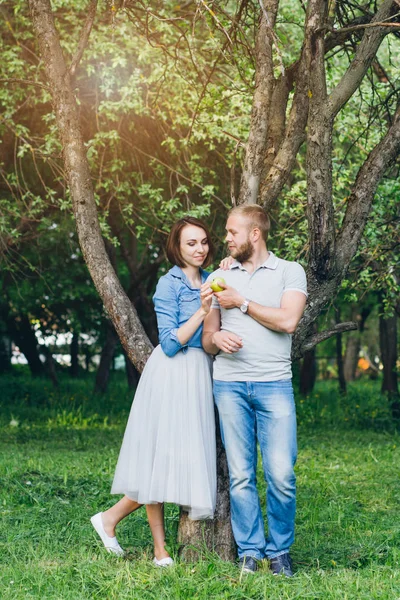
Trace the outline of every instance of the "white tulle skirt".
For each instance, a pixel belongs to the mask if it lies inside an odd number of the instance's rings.
[[[210,357],[201,349],[191,348],[185,353],[179,352],[172,358],[165,355],[160,346],[156,346],[141,376],[132,406],[121,448],[111,491],[112,494],[125,494],[131,499],[143,504],[166,502],[174,503],[182,506],[193,520],[212,518],[215,510],[216,494],[216,459],[214,414]]]

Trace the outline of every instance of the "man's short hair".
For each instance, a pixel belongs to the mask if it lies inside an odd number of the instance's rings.
[[[249,231],[254,228],[259,229],[265,241],[267,241],[268,235],[270,228],[270,219],[267,213],[261,206],[252,204],[253,205],[246,205],[238,206],[233,208],[229,211],[228,216],[242,216],[246,218],[248,222]]]
[[[194,217],[186,216],[175,223],[172,227],[169,234],[166,247],[166,252],[168,260],[173,264],[182,268],[186,266],[181,254],[180,248],[181,234],[184,227],[188,225],[193,225],[204,230],[207,238],[209,248],[208,253],[204,262],[201,266],[203,269],[208,267],[212,263],[214,252],[214,246],[207,226],[200,220]]]

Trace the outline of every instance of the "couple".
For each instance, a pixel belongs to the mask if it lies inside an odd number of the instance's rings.
[[[175,266],[159,280],[154,298],[160,341],[147,363],[140,380],[128,422],[111,491],[125,496],[111,508],[92,517],[91,522],[108,551],[120,555],[124,553],[115,536],[115,528],[123,518],[145,504],[154,543],[154,564],[161,567],[172,565],[173,561],[165,548],[163,502],[180,504],[193,520],[213,518],[216,498],[216,467],[213,395],[218,410],[221,432],[229,466],[232,527],[238,550],[240,568],[246,572],[255,572],[259,560],[268,557],[273,574],[293,575],[289,551],[294,539],[295,501],[296,419],[291,377],[291,337],[304,310],[307,295],[305,272],[298,263],[282,260],[267,250],[266,242],[270,224],[267,214],[257,204],[233,208],[228,214],[226,239],[232,259],[227,270],[220,269],[210,275],[202,269],[211,263],[213,250],[208,230],[202,222],[192,217],[183,218],[173,226],[167,242],[167,257]],[[267,489],[268,536],[266,540],[256,481],[257,438],[260,446]],[[220,292],[213,293],[209,285],[215,276],[223,277],[227,283]],[[213,370],[210,355],[215,355]]]

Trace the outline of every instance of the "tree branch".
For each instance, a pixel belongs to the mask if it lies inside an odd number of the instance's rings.
[[[358,330],[358,326],[356,322],[343,322],[335,325],[332,330],[327,330],[319,332],[314,335],[304,344],[303,349],[305,351],[310,351],[313,347],[337,334],[354,330]]]
[[[268,129],[268,122],[272,93],[274,86],[274,81],[272,50],[273,39],[270,32],[270,23],[274,21],[270,17],[269,24],[263,11],[257,36],[256,47],[256,76],[251,118],[250,130],[244,162],[238,204],[256,204],[258,195],[261,175],[264,163]],[[278,6],[278,0],[276,0],[274,8]]]
[[[400,106],[396,114],[392,125],[385,136],[369,155],[366,161],[360,169],[352,193],[349,198],[345,215],[340,233],[337,237],[335,262],[330,270],[329,277],[322,281],[318,280],[312,268],[308,272],[308,281],[309,301],[303,316],[296,331],[293,341],[293,356],[298,357],[302,355],[308,341],[312,335],[312,327],[322,310],[335,296],[349,265],[355,254],[369,214],[377,185],[391,162],[400,152]]]
[[[42,88],[46,90],[46,91],[50,91],[50,87],[44,84],[30,80],[27,80],[15,78],[9,78],[7,79],[0,79],[0,83],[11,84],[16,83],[23,84],[29,86],[33,86]]]
[[[272,22],[263,1],[264,0],[259,0],[260,6],[266,20],[266,22],[269,28],[269,32],[271,36],[277,53],[280,66],[281,74],[283,77],[285,74],[285,69],[284,65],[283,58],[279,45],[279,39],[274,31],[274,27],[279,1],[274,3],[274,0],[269,0],[268,5],[269,10],[272,12]]]
[[[333,329],[319,332],[306,339],[301,346],[294,346],[292,353],[292,361],[299,359],[306,352],[310,350],[323,341],[328,339],[337,334],[359,329],[357,323],[353,322],[343,322],[335,325]]]
[[[71,78],[75,75],[76,70],[82,58],[83,54],[88,42],[90,34],[93,24],[96,13],[98,0],[91,0],[88,10],[87,17],[83,26],[80,38],[76,52],[72,59],[69,71]]]
[[[332,50],[338,46],[342,46],[348,41],[352,39],[351,31],[343,31],[344,29],[351,30],[354,28],[352,27],[371,23],[370,22],[374,15],[364,14],[357,17],[350,22],[348,27],[338,29],[330,28],[328,25],[328,31],[329,33],[325,40],[325,48],[327,52]]]
[[[286,72],[275,81],[271,99],[271,109],[268,121],[268,128],[266,150],[261,182],[265,181],[265,174],[269,172],[284,138],[286,126],[286,115],[289,95],[293,87],[293,82],[292,78],[287,76]]]
[[[313,21],[314,29],[311,33],[310,70],[309,113],[307,131],[307,216],[310,242],[309,265],[311,271],[319,282],[329,277],[335,252],[335,234],[334,213],[332,199],[332,136],[333,120],[325,113],[327,96],[325,68],[325,53],[323,29],[327,18],[327,3],[322,0],[309,3],[315,4]]]
[[[309,103],[309,48],[313,29],[313,25],[309,18],[313,16],[312,7],[309,3],[307,12],[304,30],[304,40],[301,58],[286,69],[286,76],[295,81],[295,92],[286,129],[280,146],[269,169],[264,173],[260,188],[260,203],[268,210],[273,206],[280,194],[294,166],[297,154],[306,137],[305,132],[307,122]],[[351,27],[335,30],[327,28],[331,33],[325,40],[325,54],[338,46],[342,45],[351,38],[351,32],[355,27],[369,25],[372,17],[364,15],[353,20]]]
[[[307,11],[304,30],[304,41],[300,60],[292,64],[290,68],[286,70],[286,76],[289,80],[290,87],[295,80],[295,91],[288,121],[282,142],[271,166],[262,181],[260,193],[260,202],[268,211],[275,202],[279,196],[295,163],[298,150],[305,139],[305,129],[307,122],[309,103],[308,93],[309,89],[309,73],[311,42],[313,27],[312,19],[314,7],[314,3],[310,3]]]
[[[353,26],[345,27],[338,30],[334,29],[333,28],[329,30],[333,33],[338,35],[355,31],[360,30],[364,30],[368,28],[377,27],[387,27],[395,29],[400,27],[400,23],[394,22],[373,22],[375,23],[370,23],[357,25]]]
[[[337,267],[339,271],[345,272],[356,251],[369,214],[376,189],[389,164],[395,159],[400,152],[400,105],[397,110],[392,124],[384,137],[371,152],[359,171],[352,191],[348,199],[346,211],[340,232],[337,238]]]
[[[328,98],[328,103],[326,109],[330,117],[334,119],[336,115],[357,89],[369,67],[383,39],[389,32],[388,27],[376,27],[374,26],[366,31],[358,47],[354,58],[343,76]],[[394,4],[393,0],[384,0],[384,1],[370,24],[381,23],[390,16],[392,8]]]

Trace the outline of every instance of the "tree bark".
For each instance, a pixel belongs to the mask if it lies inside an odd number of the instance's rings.
[[[360,337],[358,332],[353,333],[348,335],[343,362],[344,377],[347,383],[355,380],[358,361],[361,344]]]
[[[39,355],[37,338],[34,331],[31,326],[28,315],[22,315],[21,317],[11,318],[9,319],[8,324],[10,333],[14,341],[24,355],[28,363],[32,376],[37,377],[45,374],[44,366]]]
[[[125,351],[124,352],[125,366],[128,385],[128,386],[131,390],[136,389],[137,385],[139,381],[140,375],[130,360]]]
[[[346,394],[347,392],[346,380],[344,374],[343,352],[342,335],[341,333],[338,333],[336,337],[336,356],[337,360],[338,374],[339,390],[341,394]],[[340,309],[336,308],[335,310],[336,322],[338,325],[340,322]]]
[[[341,394],[347,394],[347,389],[346,380],[344,375],[343,360],[343,352],[342,335],[340,332],[336,337],[336,352],[337,360],[338,374],[339,390]]]
[[[358,323],[358,331],[350,333],[347,337],[347,340],[344,358],[344,374],[346,382],[354,381],[356,377],[356,373],[361,345],[361,335],[364,330],[365,323],[371,311],[371,306],[367,305],[362,307],[360,310],[358,305],[352,307],[352,319]]]
[[[53,355],[49,347],[43,346],[43,352],[45,356],[45,368],[48,375],[52,382],[54,387],[58,387],[59,383],[56,371],[55,361],[54,360]]]
[[[9,337],[5,334],[0,334],[0,375],[6,373],[10,371],[12,366],[11,363],[11,341]]]
[[[74,332],[72,338],[70,346],[70,352],[71,360],[70,373],[71,377],[76,378],[79,376],[79,362],[78,358],[79,350],[79,334],[76,332]]]
[[[275,82],[273,71],[272,48],[272,33],[270,24],[275,23],[276,12],[278,3],[277,0],[265,16],[262,12],[256,43],[256,66],[255,89],[253,100],[249,138],[247,143],[240,188],[239,204],[255,204],[257,201],[261,176],[263,169],[267,144],[269,110]]]
[[[90,33],[92,28],[96,13],[97,7],[97,0],[91,0],[90,4],[88,8],[87,17],[83,26],[78,47],[74,56],[72,59],[69,71],[71,77],[74,77],[75,73],[82,58],[89,39]]]
[[[114,357],[115,351],[118,341],[118,337],[112,323],[107,320],[106,327],[106,338],[102,349],[100,361],[95,380],[95,392],[102,393],[106,392],[108,385],[110,373]]]
[[[299,390],[300,394],[304,395],[308,395],[313,391],[316,379],[317,372],[316,355],[316,351],[315,347],[310,350],[305,352],[301,363],[300,372]]]
[[[310,97],[309,114],[307,130],[307,215],[310,245],[309,258],[309,268],[315,280],[321,282],[329,279],[335,254],[335,231],[332,195],[332,138],[333,120],[326,110],[327,95],[325,69],[324,29],[327,23],[327,15],[328,3],[323,0],[315,0],[313,27],[311,34],[310,69]]]
[[[398,353],[397,346],[397,313],[387,318],[382,313],[379,318],[379,334],[381,357],[383,365],[383,377],[381,391],[388,396],[391,403],[393,415],[396,419],[400,417],[400,407],[397,368]]]

